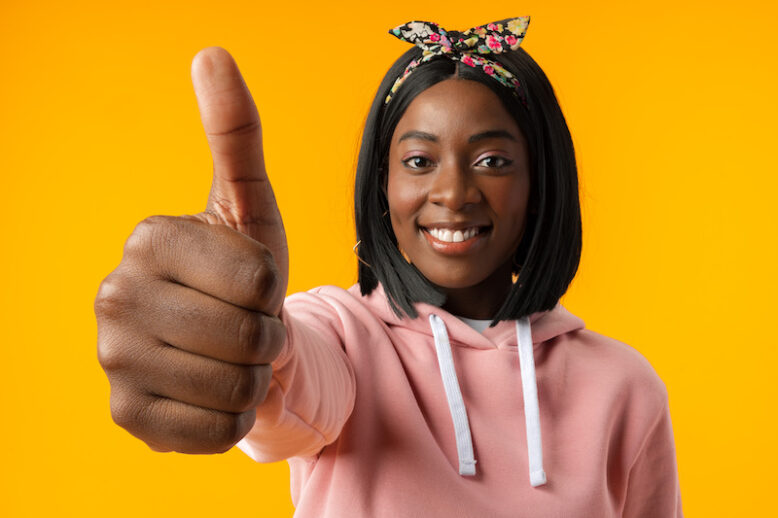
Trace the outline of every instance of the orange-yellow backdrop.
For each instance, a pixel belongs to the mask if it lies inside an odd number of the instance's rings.
[[[264,126],[266,159],[291,241],[291,292],[327,283],[348,286],[355,282],[351,197],[356,150],[368,104],[387,66],[408,47],[385,31],[410,19],[428,19],[459,30],[499,18],[530,14],[533,20],[523,45],[544,68],[556,89],[573,134],[579,159],[585,239],[580,271],[562,302],[593,329],[631,344],[650,360],[669,389],[684,506],[688,517],[778,516],[775,495],[778,379],[775,331],[776,203],[776,6],[766,1],[491,1],[476,7],[467,1],[374,3],[269,2],[39,2],[4,0],[0,6],[0,167],[4,213],[0,221],[0,341],[2,349],[0,452],[0,516],[225,516],[292,516],[286,463],[259,465],[235,449],[223,455],[193,456],[155,453],[110,420],[108,382],[96,359],[96,328],[92,304],[100,280],[119,263],[124,241],[138,221],[149,215],[194,213],[203,209],[210,182],[210,160],[190,82],[190,59],[204,46],[221,45],[233,53],[257,102]]]

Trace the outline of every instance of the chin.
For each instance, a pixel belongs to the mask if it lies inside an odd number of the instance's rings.
[[[470,262],[466,264],[452,264],[442,268],[440,264],[428,265],[415,263],[416,267],[423,276],[436,287],[442,291],[475,289],[474,296],[481,296],[493,291],[500,292],[507,286],[512,285],[511,268],[510,261],[499,267],[490,266],[489,264],[476,266]]]
[[[461,289],[465,289],[477,286],[486,280],[486,279],[480,276],[467,275],[463,276],[446,276],[440,277],[424,275],[427,280],[437,287],[446,290]],[[421,273],[424,274],[423,270]]]

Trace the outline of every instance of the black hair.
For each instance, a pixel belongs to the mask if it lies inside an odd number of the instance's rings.
[[[354,194],[358,263],[358,279],[362,295],[370,294],[381,283],[396,314],[402,318],[403,312],[413,319],[418,316],[412,304],[419,301],[442,307],[446,296],[437,289],[400,253],[388,214],[388,202],[384,189],[388,172],[388,155],[394,130],[406,109],[417,95],[437,83],[453,77],[477,81],[487,86],[498,96],[525,136],[529,147],[531,170],[531,190],[525,232],[514,256],[514,275],[518,275],[505,301],[493,318],[492,326],[501,320],[517,319],[535,312],[553,309],[574,278],[580,261],[582,242],[582,231],[575,152],[569,130],[553,89],[544,72],[524,49],[488,56],[514,75],[519,81],[526,97],[526,106],[510,90],[488,75],[479,67],[471,67],[446,57],[435,58],[415,68],[393,95],[388,105],[384,102],[396,78],[400,76],[410,61],[421,57],[421,48],[414,46],[402,55],[391,67],[383,79],[367,116],[358,159]]]

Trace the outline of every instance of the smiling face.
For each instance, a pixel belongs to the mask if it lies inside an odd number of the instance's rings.
[[[524,136],[497,96],[485,85],[472,80],[449,79],[438,83],[418,95],[410,104],[395,128],[390,146],[387,195],[392,226],[400,248],[423,275],[448,295],[446,308],[460,315],[475,318],[489,318],[502,302],[511,286],[512,258],[524,232],[530,189],[530,174],[528,150]]]

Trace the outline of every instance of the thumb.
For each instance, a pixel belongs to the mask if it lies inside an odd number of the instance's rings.
[[[271,250],[286,287],[288,276],[288,253],[285,232],[274,194],[266,173],[263,153],[261,124],[256,106],[235,62],[227,51],[218,47],[210,47],[199,52],[194,58],[192,64],[192,80],[204,128],[213,160],[213,181],[206,209],[209,221],[213,221],[213,217],[236,230],[262,243]]]

